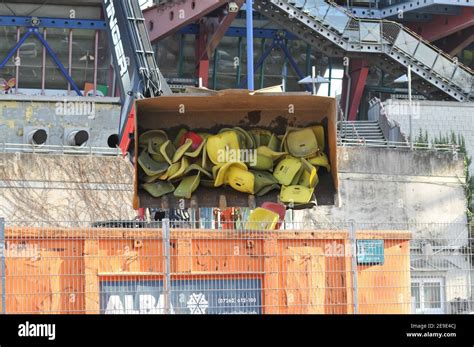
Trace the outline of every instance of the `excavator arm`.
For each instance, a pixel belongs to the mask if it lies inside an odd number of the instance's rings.
[[[134,126],[134,103],[136,99],[155,97],[162,95],[168,95],[172,93],[166,81],[162,75],[157,65],[154,52],[146,26],[142,11],[137,0],[103,0],[104,15],[107,23],[115,73],[119,88],[122,107],[119,124],[119,144],[124,154],[128,152],[130,144],[133,138]]]

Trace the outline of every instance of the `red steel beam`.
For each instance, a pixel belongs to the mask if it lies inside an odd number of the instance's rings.
[[[206,50],[207,42],[208,42],[209,28],[205,22],[201,22],[199,29],[199,34],[196,38],[196,49],[195,54],[197,63],[196,68],[196,76],[202,79],[202,87],[208,87],[209,73],[209,57]]]
[[[349,111],[349,115],[348,119],[352,121],[356,120],[357,114],[360,104],[365,87],[369,69],[366,61],[361,60],[354,66],[351,72],[351,90]]]
[[[236,12],[229,12],[220,22],[218,28],[214,32],[212,37],[210,40],[206,50],[208,57],[211,57],[214,51],[217,47],[227,31],[230,26],[236,17],[239,11]],[[238,6],[239,10],[245,1],[246,0],[236,0],[235,2]]]
[[[351,79],[350,87],[349,104],[347,120],[352,121],[356,120],[358,111],[362,98],[365,87],[369,69],[367,61],[362,59],[351,59],[350,63],[349,72]],[[344,112],[345,110],[346,98],[348,90],[348,82],[346,77],[344,77],[343,82],[343,86],[341,98],[341,106]]]
[[[227,0],[182,0],[179,2],[177,1],[169,4],[154,6],[144,10],[144,17],[148,28],[151,41],[161,39],[174,33],[186,25],[193,23],[227,3]]]
[[[426,39],[430,41],[435,41],[459,31],[474,25],[474,7],[463,7],[460,14],[455,16],[435,15],[431,21],[424,23],[407,24],[408,27],[419,34]]]
[[[444,38],[440,40],[435,43],[437,47],[439,47],[452,56],[456,56],[464,49],[470,45],[474,40],[474,26],[470,27],[470,28],[466,29]]]

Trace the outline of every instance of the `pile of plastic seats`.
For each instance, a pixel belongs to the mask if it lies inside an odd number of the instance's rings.
[[[189,199],[199,186],[214,188],[229,186],[237,191],[261,197],[274,190],[280,190],[280,201],[289,204],[304,204],[311,201],[315,188],[319,181],[318,171],[323,167],[330,172],[330,166],[325,150],[325,131],[322,125],[303,128],[288,127],[284,135],[277,135],[268,130],[259,128],[247,130],[238,127],[221,129],[217,134],[190,131],[182,128],[172,140],[164,130],[151,130],[143,133],[139,138],[140,151],[138,161],[140,169],[139,176],[142,188],[156,198],[172,193],[179,198]]]

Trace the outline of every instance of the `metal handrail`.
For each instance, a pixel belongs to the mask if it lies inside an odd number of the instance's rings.
[[[392,124],[395,123],[395,128],[399,129],[398,130],[398,138],[400,138],[409,145],[409,140],[408,140],[406,135],[401,131],[400,126],[398,123],[391,120],[390,119],[384,106],[382,102],[379,98],[375,97],[372,99],[374,103],[370,103],[370,107],[369,110],[374,107],[378,107],[378,120],[379,124],[382,124],[387,125],[392,128],[393,128]],[[387,134],[384,134],[387,139],[389,139],[391,135]],[[383,128],[381,125],[382,131],[383,132],[384,132]]]
[[[359,135],[354,123],[350,125],[352,125],[353,134],[354,133],[356,136],[357,140],[361,140],[361,137]]]
[[[326,2],[331,5],[346,13],[349,17],[359,22],[369,22],[388,23],[393,24],[397,26],[402,30],[410,34],[416,38],[420,41],[429,46],[439,53],[441,54],[455,64],[465,68],[470,73],[474,74],[474,70],[471,69],[467,66],[463,64],[458,62],[452,57],[448,54],[425,39],[417,33],[405,26],[397,22],[389,20],[383,19],[370,19],[372,18],[365,19],[358,17],[356,17],[353,13],[348,11],[343,7],[331,0],[327,0]]]
[[[364,139],[364,142],[360,142],[359,139],[346,139],[338,138],[338,145],[356,145],[370,147],[388,147],[405,148],[410,149],[410,144],[405,142],[392,141],[382,140],[376,140]],[[456,152],[460,152],[460,146],[452,144],[444,144],[422,143],[414,143],[414,149],[432,150]]]
[[[345,8],[330,0],[326,1],[326,3],[335,8],[336,8],[345,14],[351,19],[358,22],[369,22],[383,24],[392,24],[397,26],[401,30],[403,30],[413,36],[421,42],[425,44],[447,59],[452,63],[462,68],[471,74],[474,74],[474,70],[471,69],[467,66],[456,60],[448,54],[437,47],[433,45],[418,34],[410,29],[397,22],[389,20],[383,19],[361,19],[345,9]]]
[[[30,144],[10,143],[0,143],[0,153],[10,153],[21,152],[25,153],[46,154],[60,154],[97,155],[118,156],[122,154],[120,148],[97,147],[91,146],[77,146],[55,145],[34,145]]]

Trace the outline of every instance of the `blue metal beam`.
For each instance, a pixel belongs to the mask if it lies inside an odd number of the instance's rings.
[[[283,42],[278,42],[279,47],[281,48],[294,70],[296,72],[300,79],[302,79],[305,77],[302,72],[299,68],[296,62],[291,55],[291,54],[286,45],[287,44],[281,43]]]
[[[253,9],[253,0],[246,0],[246,6],[249,10],[246,13],[246,20],[247,42],[247,76],[248,90],[253,91],[254,89],[254,48],[253,19],[253,11],[249,9]]]
[[[272,29],[268,29],[254,28],[254,38],[263,39],[272,39],[278,34],[283,34],[284,39],[293,40],[299,40],[299,38],[293,34],[284,30]],[[230,27],[226,32],[225,36],[230,37],[246,37],[247,35],[245,27]],[[195,24],[190,25],[185,27],[178,31],[178,33],[182,34],[199,35],[199,26]]]
[[[266,59],[276,47],[277,45],[277,43],[275,39],[270,46],[262,53],[262,55],[257,62],[256,66],[255,66],[257,70],[261,67]],[[248,80],[248,76],[242,80],[242,83],[240,87],[243,88],[245,84]]]
[[[0,16],[0,26],[30,27],[34,26],[37,27],[56,28],[79,29],[106,30],[107,26],[106,22],[102,20],[79,19],[59,18],[31,17],[12,16]],[[39,19],[39,23],[36,25],[32,25],[32,20],[35,18]]]
[[[49,45],[45,39],[39,32],[37,28],[32,28],[34,29],[31,29],[36,36],[42,43],[56,64],[60,70],[63,75],[67,80],[75,91],[79,96],[83,96],[82,92],[80,90],[77,86],[72,78],[68,73],[63,65],[57,56]]]
[[[258,69],[263,66],[264,63],[273,50],[279,47],[282,50],[290,64],[300,79],[305,77],[301,70],[299,68],[296,62],[291,55],[291,54],[286,45],[285,40],[281,37],[273,37],[273,43],[263,52],[256,65],[255,64],[255,69],[259,70]],[[241,87],[242,87],[248,79],[243,79]],[[311,90],[310,86],[306,85],[305,88],[309,91]]]
[[[21,38],[7,55],[4,59],[0,64],[0,69],[2,69],[26,40],[32,35],[35,35],[40,41],[46,49],[64,76],[79,96],[82,96],[82,93],[77,86],[60,61],[57,56],[44,38],[39,31],[39,29],[35,27],[36,28],[29,28],[28,30]]]
[[[7,55],[4,59],[0,64],[0,69],[3,69],[8,62],[13,56],[21,46],[26,40],[33,32],[30,30],[29,30],[21,38]]]

